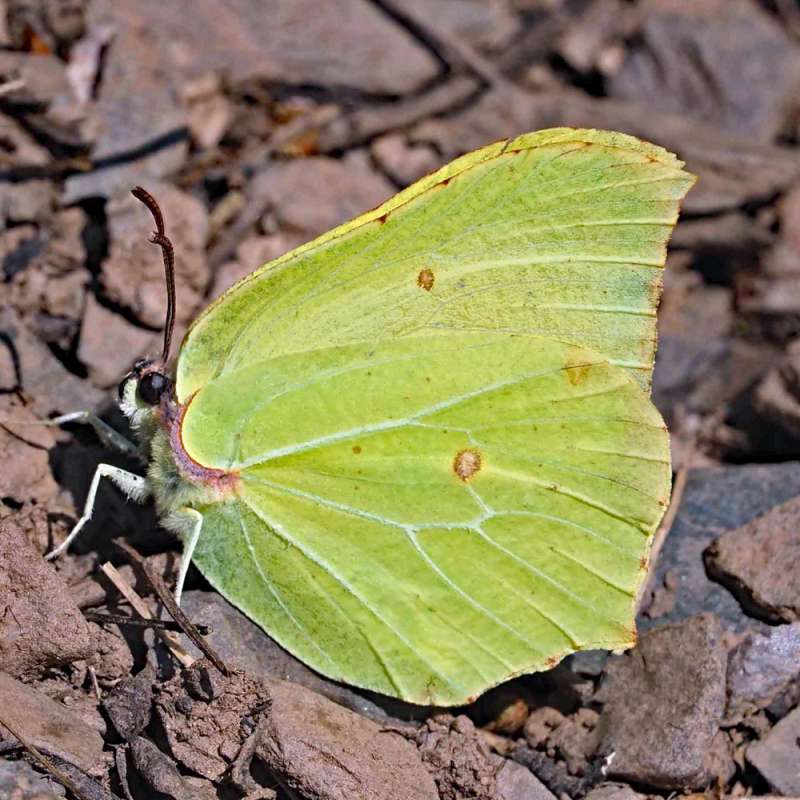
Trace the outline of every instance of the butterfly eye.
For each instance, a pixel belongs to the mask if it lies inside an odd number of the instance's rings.
[[[137,393],[141,401],[149,405],[157,405],[161,399],[162,395],[170,389],[171,382],[166,376],[158,372],[151,372],[144,375],[139,381],[137,387]]]

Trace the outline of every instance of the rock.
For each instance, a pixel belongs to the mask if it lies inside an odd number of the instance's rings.
[[[789,436],[796,440],[800,438],[800,340],[794,340],[789,343],[782,359],[769,372],[755,389],[753,403],[754,408],[758,414],[776,426],[782,434]],[[800,301],[796,307],[800,310]]]
[[[91,172],[68,177],[63,201],[66,205],[91,196],[108,197],[145,179],[159,179],[178,171],[187,157],[189,115],[182,101],[186,85],[210,73],[223,74],[233,85],[249,80],[355,90],[384,96],[416,91],[439,73],[438,61],[404,29],[366,0],[341,0],[334,6],[307,0],[272,0],[266,5],[258,0],[177,0],[168,3],[148,0],[132,4],[98,0],[88,10],[92,30],[111,26],[116,33],[105,58],[96,110],[98,125]]]
[[[44,561],[12,518],[0,521],[0,595],[3,599],[3,611],[0,617],[0,662],[5,672],[15,676],[29,678],[49,668],[63,666],[92,656],[95,650],[91,629],[72,599],[66,583],[50,564]]]
[[[717,538],[705,551],[706,566],[713,577],[731,589],[748,612],[770,622],[789,622],[800,619],[800,499],[794,499],[771,510],[766,514]]]
[[[279,229],[302,232],[304,240],[325,232],[383,202],[394,193],[394,187],[384,178],[366,165],[364,161],[351,155],[348,159],[339,160],[325,157],[298,159],[274,165],[256,175],[250,188],[252,195],[267,203]]]
[[[800,675],[800,622],[771,628],[764,634],[750,633],[729,652],[727,676],[727,696],[726,724],[736,723],[746,716],[766,707],[794,680]]]
[[[121,680],[129,676],[134,666],[134,659],[129,645],[116,626],[110,626],[104,627],[91,623],[90,628],[92,634],[94,654],[90,662],[100,686],[114,686]]]
[[[575,713],[566,716],[556,709],[548,706],[542,706],[534,710],[530,715],[525,725],[524,732],[525,739],[531,748],[544,751],[550,759],[562,759],[571,775],[586,775],[589,771],[589,766],[599,745],[599,732],[596,728],[598,717],[597,712],[590,708],[579,708]]]
[[[640,631],[648,630],[659,624],[681,620],[705,610],[713,611],[727,630],[742,632],[750,630],[766,631],[770,627],[743,614],[741,606],[727,589],[709,579],[702,558],[704,549],[724,531],[736,529],[780,504],[800,494],[800,463],[788,462],[783,464],[712,467],[692,470],[674,522],[653,569],[653,579],[656,584],[663,582],[666,573],[671,570],[677,580],[674,609],[656,622],[640,614],[636,624]]]
[[[607,768],[607,777],[665,789],[695,789],[703,787],[714,777],[708,757],[724,711],[725,701],[725,679],[727,652],[723,643],[721,624],[712,614],[703,614],[680,623],[659,628],[642,636],[636,647],[627,654],[609,661],[604,682],[596,698],[605,703],[600,721],[601,753],[614,756]]]
[[[60,800],[65,797],[65,789],[60,784],[37,772],[25,760],[11,761],[0,758],[0,796],[12,800]]]
[[[202,149],[209,149],[217,146],[225,134],[234,118],[234,109],[232,103],[224,94],[222,84],[218,76],[211,72],[185,84],[182,95],[188,111],[188,124],[193,141]]]
[[[548,755],[553,754],[564,761],[570,774],[579,776],[588,774],[589,768],[599,744],[599,733],[597,729],[598,713],[590,708],[581,708],[573,714],[567,717],[549,736],[547,741]]]
[[[0,141],[3,141],[3,155],[10,167],[28,167],[43,166],[49,163],[50,156],[46,148],[40,145],[20,123],[11,117],[2,114],[0,118]]]
[[[78,349],[78,358],[86,366],[92,383],[101,388],[109,388],[117,385],[138,358],[149,353],[157,353],[160,348],[161,337],[153,332],[135,326],[125,320],[122,316],[111,311],[103,306],[90,294],[87,298],[85,315],[83,321]]]
[[[15,183],[8,183],[0,184],[0,219],[5,225],[35,222],[40,223],[46,221],[52,214],[55,200],[53,186],[49,180],[29,180]]]
[[[269,685],[270,706],[256,751],[257,755],[275,775],[299,795],[317,800],[349,800],[356,797],[367,797],[371,800],[437,800],[439,795],[414,746],[401,735],[355,714],[300,686],[284,682],[272,681]],[[442,794],[443,800],[450,796]]]
[[[494,800],[496,792],[496,775],[498,768],[485,743],[478,735],[472,721],[464,715],[453,717],[447,714],[442,714],[427,720],[417,734],[417,743],[421,757],[433,776],[441,800],[460,800],[463,796],[479,800]]]
[[[16,49],[24,50],[31,49],[38,50],[45,49],[67,55],[70,45],[83,35],[85,28],[85,10],[86,0],[62,0],[58,3],[47,0],[10,0],[6,14],[6,21],[10,41]],[[35,49],[32,43],[33,39],[36,43]]]
[[[441,166],[441,160],[432,147],[422,144],[416,145],[409,143],[405,135],[401,133],[389,133],[376,139],[371,146],[372,153],[381,168],[397,183],[402,186],[407,186],[425,175]]]
[[[800,796],[800,733],[800,708],[796,708],[779,722],[763,739],[750,745],[746,754],[747,759],[763,776],[773,790],[782,795],[795,797]]]
[[[0,309],[0,358],[6,350],[13,349],[18,366],[20,386],[31,401],[28,409],[40,419],[54,413],[63,413],[79,410],[94,410],[104,398],[104,394],[90,384],[71,373],[55,358],[47,347],[31,334],[16,312],[7,307]],[[24,432],[25,439],[34,437],[30,428]],[[7,386],[7,377],[3,374],[3,387]]]
[[[536,708],[532,711],[524,727],[524,736],[531,748],[539,748],[544,749],[550,736],[565,720],[565,716],[557,709],[546,706]]]
[[[779,205],[779,213],[781,233],[781,237],[794,252],[800,254],[800,183],[798,183],[781,198]]]
[[[79,101],[69,77],[66,62],[50,52],[13,52],[0,49],[0,80],[19,79],[19,87],[4,94],[4,101],[18,114],[24,117],[26,127],[39,139],[65,148],[69,151],[85,151],[91,139],[91,114],[84,104]]]
[[[212,630],[207,639],[226,664],[242,669],[259,679],[278,679],[300,684],[345,707],[376,720],[386,719],[386,713],[378,706],[347,687],[326,679],[311,670],[282,648],[262,630],[215,592],[189,591],[183,595],[182,607],[192,620],[209,625]],[[187,639],[183,642],[194,656],[201,656]]]
[[[643,102],[658,96],[659,110],[691,116],[731,133],[771,141],[781,132],[800,85],[800,55],[785,29],[775,19],[749,0],[709,0],[688,4],[675,0],[652,0],[644,5],[645,16],[640,43],[631,48],[621,71],[609,84],[610,96]]]
[[[555,797],[530,770],[513,761],[504,760],[496,775],[496,791],[498,800],[555,800]]]
[[[126,192],[112,199],[107,208],[108,225],[111,242],[108,255],[102,266],[102,285],[105,296],[111,301],[129,310],[143,325],[156,329],[163,328],[166,310],[166,295],[164,269],[160,251],[149,240],[153,227],[153,221],[148,209]],[[177,296],[176,317],[177,323],[187,323],[192,320],[203,299],[210,280],[210,272],[205,253],[208,230],[208,217],[204,206],[200,201],[169,184],[150,182],[145,187],[158,202],[164,214],[166,229],[175,249],[176,292]]]
[[[117,684],[103,700],[103,707],[119,735],[124,739],[128,739],[139,734],[146,728],[150,721],[153,692],[153,684],[155,680],[155,668],[149,663],[135,675],[130,675]]]
[[[569,797],[582,798],[597,780],[596,769],[586,776],[578,777],[569,774],[564,763],[556,761],[545,753],[539,750],[532,749],[526,745],[518,745],[511,751],[511,758],[531,771],[546,787],[556,797]]]
[[[97,89],[97,98],[94,109],[96,120],[93,132],[92,171],[72,175],[65,181],[62,205],[69,205],[90,197],[110,197],[143,181],[159,179],[180,169],[188,152],[187,115],[179,102],[171,65],[165,57],[167,49],[157,35],[159,21],[138,4],[116,3],[111,0],[97,0],[89,8],[89,25],[94,32],[109,28],[115,32],[103,55],[102,79]]]
[[[104,742],[100,734],[88,726],[76,715],[60,704],[0,671],[0,706],[4,719],[32,744],[66,760],[90,774],[97,774],[102,768]],[[11,737],[5,729],[0,727],[0,737],[5,742]]]
[[[38,419],[27,407],[3,401],[0,405],[0,416],[28,424],[16,425],[4,422],[0,430],[0,463],[13,464],[15,468],[0,470],[0,496],[7,505],[18,507],[27,502],[51,503],[69,511],[69,501],[64,497],[50,470],[49,449],[56,445],[56,436],[52,429],[44,428],[32,424]],[[5,359],[2,364],[3,386],[15,385],[8,381],[9,373],[13,374],[13,368],[6,369]],[[4,354],[0,348],[0,357]]]
[[[174,761],[156,747],[153,742],[141,736],[134,736],[129,743],[131,758],[134,766],[144,782],[159,797],[181,800],[190,797],[197,800],[208,800],[212,797],[216,797],[216,793],[202,795],[197,793],[193,788],[179,772]]]
[[[519,32],[520,22],[513,10],[513,4],[505,0],[486,2],[482,0],[441,0],[433,5],[426,0],[403,0],[398,5],[406,14],[410,14],[415,20],[422,21],[432,31],[469,44],[476,48],[492,51],[500,50]]]
[[[206,660],[200,660],[162,685],[154,701],[154,712],[166,738],[170,753],[184,768],[212,781],[218,780],[230,766],[247,738],[255,731],[263,711],[269,706],[270,698],[268,686],[244,673],[234,673],[227,678],[222,677]],[[214,688],[211,699],[198,698],[197,683]]]
[[[417,89],[437,74],[437,63],[407,32],[365,0],[340,0],[334,8],[307,0],[271,0],[266,4],[257,0],[181,0],[166,4],[153,0],[144,1],[123,9],[115,2],[111,8],[113,21],[119,26],[139,27],[148,22],[154,46],[163,52],[158,56],[159,67],[170,67],[182,77],[192,78],[205,73],[224,71],[233,83],[260,78],[276,83],[341,87],[382,94],[400,94]],[[187,15],[191,15],[192,25],[186,26]]]
[[[86,252],[81,238],[88,222],[83,209],[75,208],[58,213],[47,226],[40,227],[20,241],[18,246],[9,254],[7,264],[9,268],[7,274],[10,278],[9,304],[26,320],[39,339],[55,344],[65,351],[69,351],[79,328],[84,308],[87,288],[92,281],[92,275],[85,266]],[[20,226],[10,231],[26,230],[28,226]]]
[[[582,9],[560,37],[557,44],[558,53],[571,67],[580,72],[588,73],[595,69],[606,75],[616,74],[621,67],[624,56],[622,45],[622,39],[628,28],[630,15],[626,13],[626,7],[618,0],[592,0]]]
[[[640,800],[643,796],[634,791],[631,787],[624,784],[608,783],[602,783],[591,790],[586,796],[585,800]]]

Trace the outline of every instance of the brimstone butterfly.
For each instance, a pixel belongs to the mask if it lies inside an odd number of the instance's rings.
[[[650,540],[669,500],[670,476],[668,433],[648,395],[656,343],[656,313],[667,241],[692,178],[671,153],[625,135],[592,130],[552,129],[496,143],[459,158],[362,216],[258,269],[219,298],[194,322],[181,347],[173,383],[162,359],[138,363],[123,386],[121,403],[150,458],[144,479],[104,465],[98,468],[78,531],[89,517],[98,481],[106,475],[137,499],[152,493],[164,524],[185,540],[178,595],[191,558],[212,585],[301,660],[329,677],[417,703],[462,704],[509,677],[547,668],[578,648],[623,648],[634,643],[635,595],[645,574]],[[168,249],[160,221],[155,241]]]

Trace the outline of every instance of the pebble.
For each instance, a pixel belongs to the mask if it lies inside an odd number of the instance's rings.
[[[609,661],[605,678],[596,699],[605,703],[599,725],[601,737],[600,754],[613,755],[607,770],[608,777],[664,789],[700,789],[714,777],[709,759],[724,711],[727,655],[719,620],[713,614],[704,614],[645,633],[631,652]]]

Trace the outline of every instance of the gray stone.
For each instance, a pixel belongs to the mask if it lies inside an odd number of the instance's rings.
[[[44,561],[28,539],[22,526],[10,518],[0,522],[0,596],[2,600],[2,612],[0,616],[0,663],[5,672],[18,677],[30,678],[49,668],[63,666],[91,656],[95,650],[89,626],[73,601],[65,580],[50,564]]]
[[[11,761],[0,758],[0,797],[10,800],[59,800],[65,796],[65,789],[57,783],[38,773],[25,760]]]
[[[717,538],[705,551],[706,566],[714,578],[730,588],[748,612],[770,622],[789,622],[800,619],[800,499],[795,498],[771,510],[762,516]]]
[[[692,470],[675,520],[654,567],[654,585],[662,584],[667,572],[671,570],[677,579],[676,602],[672,611],[655,621],[641,614],[636,622],[640,630],[648,630],[657,624],[678,621],[705,610],[714,612],[727,630],[744,632],[750,629],[765,631],[770,627],[745,615],[735,597],[725,588],[711,580],[706,573],[702,555],[707,546],[724,531],[737,528],[784,502],[800,494],[800,463],[789,462],[781,464],[705,468]]]
[[[768,706],[777,695],[787,687],[789,683],[800,675],[800,622],[769,629],[765,634],[750,633],[729,652],[727,675],[727,688],[728,696],[726,716],[726,723],[731,724],[739,721],[745,716]]]
[[[119,735],[126,739],[130,739],[143,731],[150,722],[153,691],[153,685],[155,678],[155,668],[149,662],[141,671],[120,681],[102,701],[103,707]]]
[[[722,640],[722,629],[718,620],[711,614],[703,614],[673,625],[664,626],[642,636],[636,647],[627,654],[609,661],[604,682],[595,699],[605,703],[599,725],[601,737],[600,753],[609,756],[614,754],[607,769],[607,777],[665,789],[696,789],[705,786],[716,774],[710,759],[724,710],[727,651]]]
[[[85,380],[80,379],[66,369],[36,337],[31,334],[17,314],[11,308],[0,308],[0,354],[9,347],[2,340],[12,345],[19,361],[19,378],[27,396],[31,397],[33,402],[29,408],[40,418],[55,412],[64,413],[79,410],[94,410],[105,396]],[[3,373],[4,384],[6,379]]]
[[[761,774],[767,781],[773,790],[782,795],[800,797],[800,708],[796,708],[776,725],[765,738],[752,744],[747,750],[746,758]]]
[[[133,325],[122,316],[103,306],[90,294],[87,298],[86,308],[77,353],[80,360],[87,368],[90,380],[94,385],[106,389],[117,385],[138,358],[146,354],[159,352],[161,337],[153,332]]]
[[[4,720],[32,744],[61,757],[91,774],[96,774],[102,762],[104,742],[99,733],[85,724],[81,718],[62,705],[0,671],[0,704]],[[0,732],[4,741],[11,737],[3,727]]]
[[[151,789],[160,797],[168,797],[176,800],[191,797],[195,800],[205,800],[211,796],[216,797],[216,793],[201,795],[188,783],[185,777],[181,775],[175,763],[151,741],[141,736],[134,736],[129,742],[131,757],[134,765],[139,774]]]
[[[505,760],[496,775],[496,790],[499,800],[555,800],[555,797],[529,769],[513,761]],[[601,800],[612,800],[612,798],[604,798]],[[626,798],[620,798],[617,800],[629,800]]]
[[[647,103],[657,95],[659,111],[691,116],[734,134],[770,141],[780,132],[800,85],[800,55],[784,27],[773,17],[749,0],[707,0],[687,4],[681,0],[652,0],[644,5],[645,18],[640,43],[631,48],[621,71],[610,83],[610,96]]]
[[[405,30],[367,0],[339,0],[335,3],[319,3],[314,0],[147,0],[131,3],[97,0],[90,7],[90,24],[93,29],[111,26],[115,33],[107,52],[96,107],[98,126],[92,171],[68,177],[63,201],[68,204],[90,196],[110,196],[145,179],[162,178],[179,170],[188,153],[188,112],[181,98],[188,83],[210,73],[222,74],[232,83],[256,79],[279,83],[352,89],[384,95],[410,93],[435,78],[440,69],[436,59]]]
[[[629,786],[624,784],[610,783],[604,783],[597,786],[587,794],[585,800],[638,800],[644,796],[637,793]]]
[[[437,790],[414,745],[403,736],[349,711],[304,687],[284,682],[269,682],[270,705],[256,753],[272,772],[300,795],[318,800],[351,800],[356,797],[368,797],[372,800],[439,800]]]

